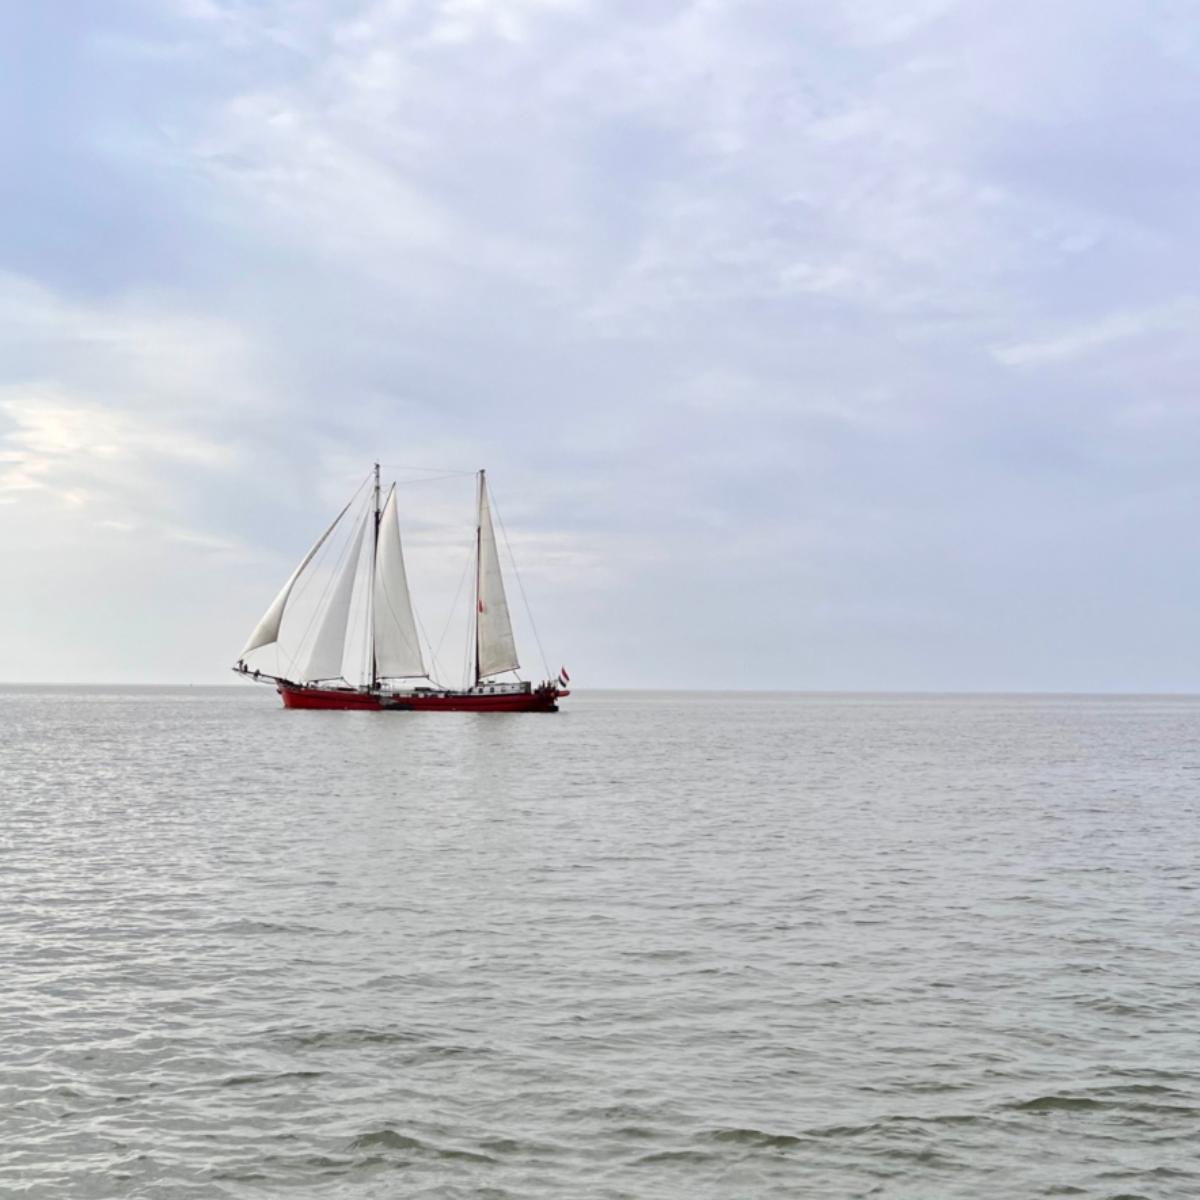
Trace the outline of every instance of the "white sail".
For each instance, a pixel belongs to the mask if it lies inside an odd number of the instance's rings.
[[[477,675],[480,679],[517,668],[519,664],[505,592],[485,481],[481,477],[479,500],[479,548],[477,590]]]
[[[275,642],[278,637],[281,622],[288,599],[299,577],[320,549],[350,507],[350,501],[316,542],[293,572],[253,631],[241,654],[242,659],[251,651]]]
[[[364,534],[369,514],[364,516],[349,551],[349,555],[338,578],[311,649],[304,676],[309,681],[343,677],[346,635],[355,583],[357,577]]]
[[[375,669],[378,676],[395,678],[420,677],[426,674],[423,663],[406,575],[398,520],[395,489],[389,495],[381,516],[378,532],[373,599],[373,614]]]

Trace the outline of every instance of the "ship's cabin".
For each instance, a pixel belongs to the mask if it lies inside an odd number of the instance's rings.
[[[436,695],[450,693],[485,696],[490,695],[510,695],[529,694],[532,690],[532,684],[526,681],[501,682],[485,681],[460,693],[458,689],[446,689],[421,685],[417,686],[398,686],[386,682],[384,688],[389,695]]]
[[[469,694],[478,695],[488,695],[525,694],[530,692],[532,685],[528,682],[522,681],[502,683],[491,681],[484,681],[469,690]]]

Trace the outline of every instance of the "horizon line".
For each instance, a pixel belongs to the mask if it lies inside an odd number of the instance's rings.
[[[647,685],[572,688],[572,693],[617,693],[628,692],[688,695],[753,695],[863,697],[999,697],[1064,698],[1200,698],[1200,691],[1164,690],[1145,691],[1122,689],[1110,689],[1085,691],[1068,689],[959,688],[938,689],[918,688],[825,688],[666,687]],[[133,688],[162,690],[192,688],[215,690],[241,689],[239,683],[92,681],[54,681],[0,680],[0,689],[11,688]]]

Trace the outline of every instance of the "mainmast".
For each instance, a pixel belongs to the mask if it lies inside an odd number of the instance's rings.
[[[378,676],[375,637],[374,604],[375,582],[377,564],[381,507],[380,464],[376,461],[373,465],[373,503],[372,542],[370,584],[368,594],[371,598],[371,611],[368,623],[368,635],[370,688],[373,692],[378,686]]]
[[[474,683],[476,687],[481,683],[480,666],[481,661],[480,650],[480,617],[482,610],[482,521],[485,480],[485,471],[481,468],[478,473],[475,592],[474,618],[475,622],[475,652]]]

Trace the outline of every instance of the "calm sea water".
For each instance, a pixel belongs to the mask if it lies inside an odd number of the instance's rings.
[[[601,694],[574,696],[559,716],[285,713],[265,689],[0,689],[0,1194],[35,1197],[655,1198],[910,1197],[1197,1197],[1200,1184],[1200,700]]]

